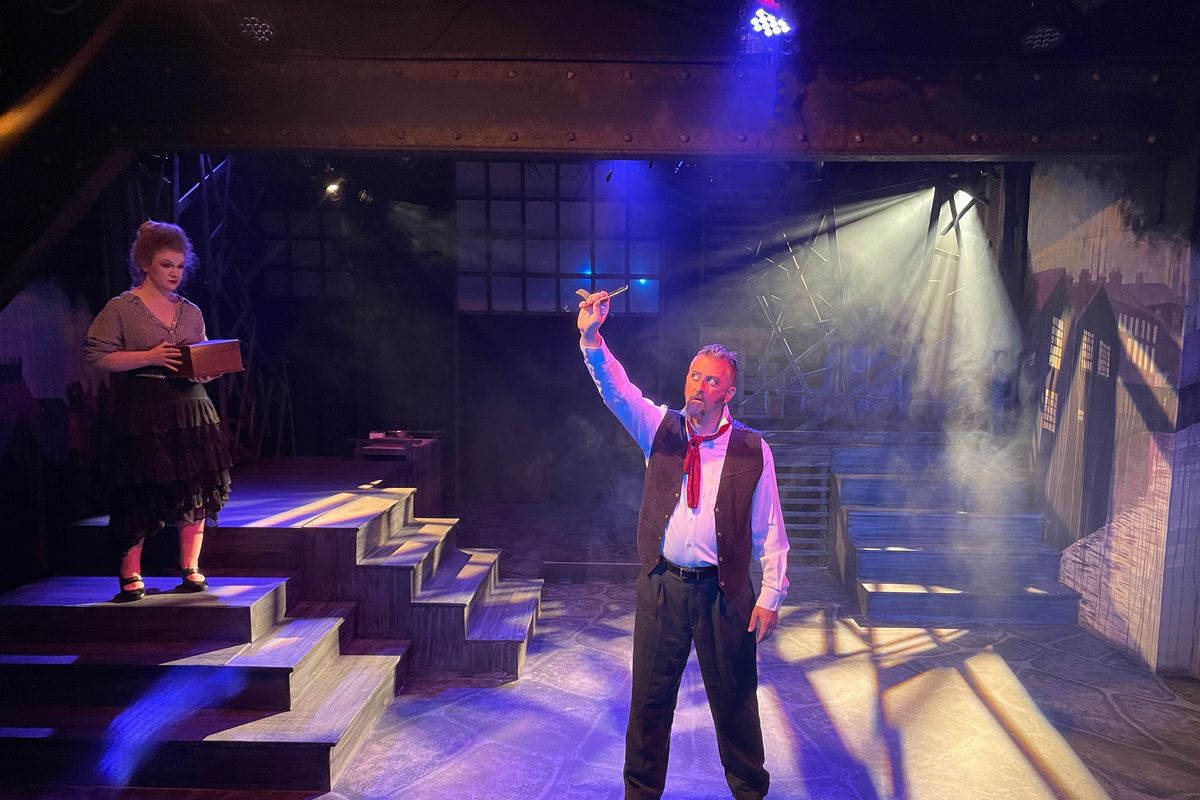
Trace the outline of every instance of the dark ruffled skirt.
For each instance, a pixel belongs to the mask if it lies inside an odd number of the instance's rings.
[[[191,523],[207,519],[215,526],[218,513],[229,499],[231,455],[215,409],[202,385],[180,380],[123,376],[114,386],[115,411],[113,421],[112,456],[109,462],[110,532],[113,547],[121,554],[168,524],[179,522]]]

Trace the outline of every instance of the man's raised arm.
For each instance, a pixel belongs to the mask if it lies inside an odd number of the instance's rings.
[[[577,323],[585,363],[604,402],[643,450],[644,457],[648,458],[654,436],[666,413],[666,406],[657,406],[644,397],[640,389],[630,382],[623,367],[608,350],[598,331],[609,314],[610,303],[608,293],[603,291],[589,294],[580,301]]]

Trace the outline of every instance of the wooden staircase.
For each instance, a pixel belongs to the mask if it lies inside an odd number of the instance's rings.
[[[1074,624],[1080,595],[1058,583],[1059,552],[1042,544],[1042,515],[1031,511],[1028,486],[1020,475],[1002,474],[966,483],[967,476],[949,471],[941,462],[942,448],[919,447],[911,448],[863,447],[834,458],[829,539],[831,564],[864,616],[874,622],[917,624],[1007,621],[1040,624]]]
[[[830,471],[828,460],[819,457],[813,458],[785,451],[776,454],[776,473],[781,503],[790,546],[789,560],[798,563],[824,564],[827,553],[826,536],[829,514]]]
[[[180,594],[172,591],[177,579],[147,579],[148,596],[137,603],[107,603],[116,582],[111,578],[73,577],[44,580],[0,597],[0,765],[7,783],[257,789],[328,791],[404,681],[410,648],[405,640],[351,640],[354,604],[299,602],[288,608],[286,578],[211,578],[209,592]]]

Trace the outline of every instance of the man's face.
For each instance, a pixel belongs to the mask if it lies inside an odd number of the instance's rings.
[[[684,397],[686,414],[694,422],[711,422],[719,418],[725,406],[732,398],[736,390],[732,368],[725,360],[702,354],[696,356],[691,363],[685,382]]]

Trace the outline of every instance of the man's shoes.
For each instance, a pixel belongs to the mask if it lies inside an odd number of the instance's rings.
[[[183,592],[203,592],[209,588],[206,580],[193,581],[188,579],[190,575],[200,574],[199,570],[194,568],[185,568],[180,571],[182,579],[180,586],[176,587],[176,591]]]
[[[114,598],[114,602],[132,602],[142,599],[145,595],[145,591],[144,586],[134,589],[127,589],[126,587],[136,583],[143,582],[142,576],[134,572],[131,576],[123,578],[119,577],[120,585],[120,591]]]

